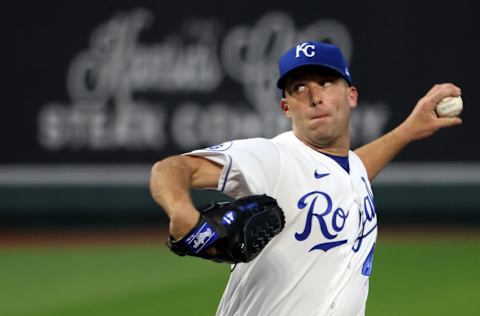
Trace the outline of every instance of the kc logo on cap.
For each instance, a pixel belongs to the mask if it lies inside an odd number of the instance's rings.
[[[315,54],[315,46],[307,42],[301,44],[296,46],[296,56],[294,57],[299,58],[300,56],[300,52],[301,52],[307,57],[313,57]]]

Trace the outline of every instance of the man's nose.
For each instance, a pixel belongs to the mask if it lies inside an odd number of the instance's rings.
[[[322,93],[321,88],[319,84],[314,82],[312,82],[308,85],[310,85],[310,92],[311,106],[314,107],[322,103]]]

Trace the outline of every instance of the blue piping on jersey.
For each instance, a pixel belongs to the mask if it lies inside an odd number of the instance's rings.
[[[230,155],[225,155],[229,158],[229,162],[223,183],[223,185],[221,189],[221,192],[224,192],[226,185],[230,170],[231,170],[232,164],[233,159],[232,158]]]
[[[369,276],[371,275],[372,271],[372,266],[374,254],[375,247],[376,243],[374,243],[365,261],[364,262],[362,269],[362,275]]]

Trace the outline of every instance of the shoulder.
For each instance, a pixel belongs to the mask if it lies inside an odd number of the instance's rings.
[[[272,139],[260,138],[251,138],[247,139],[243,139],[228,141],[221,144],[216,145],[194,151],[195,152],[205,152],[220,153],[224,152],[245,151],[258,151],[275,150],[276,145]]]
[[[252,138],[230,141],[217,145],[187,153],[187,155],[191,155],[200,156],[218,163],[224,166],[219,182],[218,187],[220,191],[225,192],[234,197],[244,196],[254,194],[261,194],[272,192],[275,188],[278,175],[281,170],[281,159],[279,151],[273,140],[264,138]]]
[[[185,154],[187,155],[200,156],[214,161],[218,160],[222,160],[223,164],[233,159],[237,161],[241,160],[248,161],[252,161],[259,163],[268,164],[269,161],[276,160],[280,155],[277,145],[272,139],[260,138],[250,138],[248,139],[242,139],[224,142],[224,143],[193,151]]]
[[[294,131],[288,131],[283,133],[282,133],[271,139],[273,141],[271,142],[280,143],[290,143],[294,142],[296,138],[293,132]]]

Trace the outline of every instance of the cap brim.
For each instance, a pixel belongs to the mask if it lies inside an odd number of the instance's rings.
[[[329,65],[319,64],[305,64],[294,68],[283,74],[283,76],[279,78],[277,82],[277,86],[280,90],[284,90],[284,87],[289,76],[294,72],[300,69],[309,68],[322,68],[332,70],[337,73],[340,77],[344,78],[351,87],[352,83],[349,77],[348,79],[339,69],[338,69]]]

